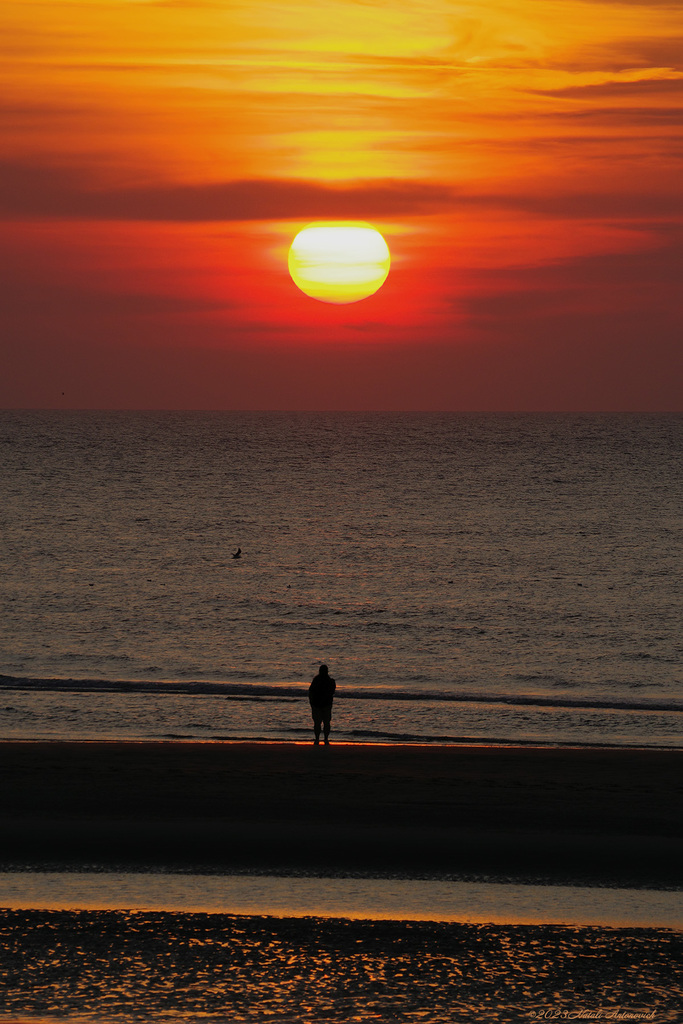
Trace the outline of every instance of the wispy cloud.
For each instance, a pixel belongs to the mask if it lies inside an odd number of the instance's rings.
[[[476,190],[436,183],[389,180],[351,183],[346,186],[330,187],[307,181],[269,180],[247,180],[173,185],[154,183],[138,187],[97,187],[79,170],[6,162],[0,164],[0,215],[6,219],[43,218],[157,222],[233,222],[311,219],[372,219],[395,216],[448,215],[465,208],[519,211],[556,219],[595,219],[652,220],[683,217],[683,193],[678,189],[650,191],[633,189],[599,190],[578,187],[547,193],[527,189],[516,191]],[[547,147],[571,145],[575,137],[544,140]],[[664,121],[669,112],[644,112]],[[677,124],[682,115],[672,112]],[[600,118],[595,111],[586,116]],[[583,119],[580,113],[568,116]]]
[[[635,96],[645,98],[652,95],[670,95],[677,98],[683,91],[683,73],[676,76],[648,78],[643,78],[635,80],[611,80],[599,83],[590,83],[570,85],[559,88],[549,88],[541,90],[532,90],[543,95],[587,100],[606,97],[620,98],[625,97],[633,98]],[[680,47],[683,51],[683,40]]]
[[[352,219],[424,212],[452,201],[453,190],[445,186],[420,182],[386,181],[353,184],[348,187],[328,187],[304,181],[260,180],[181,185],[155,184],[132,188],[93,187],[79,171],[17,163],[0,163],[0,213],[7,217],[47,217],[158,221],[240,221],[307,218],[330,219]]]

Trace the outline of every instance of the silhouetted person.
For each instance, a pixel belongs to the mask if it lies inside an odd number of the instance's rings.
[[[324,743],[329,745],[329,736],[331,725],[332,704],[336,686],[335,680],[330,676],[327,665],[322,664],[318,673],[313,679],[309,689],[309,697],[314,725],[315,745],[319,745],[321,727],[324,728]]]

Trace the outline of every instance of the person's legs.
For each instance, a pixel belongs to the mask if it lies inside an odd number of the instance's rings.
[[[320,708],[312,707],[312,714],[314,725],[314,744],[319,744],[320,735],[323,718],[322,709]]]
[[[329,742],[329,737],[331,726],[331,718],[332,706],[324,708],[322,718],[324,729],[324,740],[327,745]]]

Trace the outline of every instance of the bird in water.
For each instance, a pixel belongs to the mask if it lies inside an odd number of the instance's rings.
[[[241,557],[241,549],[239,546],[238,549],[234,552],[232,554],[233,559],[236,559]]]

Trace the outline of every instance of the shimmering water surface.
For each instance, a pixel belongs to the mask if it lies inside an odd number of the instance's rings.
[[[0,737],[77,736],[257,736],[295,738],[308,728],[305,688],[320,661],[328,661],[340,687],[334,724],[341,739],[463,739],[662,745],[681,744],[681,550],[683,494],[683,416],[463,416],[453,415],[0,413],[1,525],[0,600],[4,637],[0,665],[7,689],[0,699]],[[177,692],[194,681],[239,685],[241,692]],[[172,681],[176,692],[144,693],[126,683]],[[53,689],[68,679],[91,682],[78,694]]]

